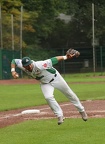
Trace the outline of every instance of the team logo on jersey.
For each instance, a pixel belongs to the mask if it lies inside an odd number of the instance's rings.
[[[45,64],[41,65],[45,68],[47,67],[47,63],[43,63]]]

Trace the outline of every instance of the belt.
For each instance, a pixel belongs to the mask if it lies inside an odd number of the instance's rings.
[[[49,81],[50,84],[53,80],[54,82],[54,78],[53,78]],[[56,74],[53,76],[56,77],[58,75]]]

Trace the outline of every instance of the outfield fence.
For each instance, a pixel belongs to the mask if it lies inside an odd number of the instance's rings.
[[[74,58],[66,61],[62,61],[62,62],[58,64],[58,69],[59,69],[61,73],[85,73],[92,72],[94,73],[93,57],[93,51],[92,47],[76,47],[75,49],[79,51],[80,52],[80,56],[78,58]],[[105,70],[105,47],[103,47],[99,46],[101,47],[96,47],[95,50],[95,72],[101,72],[99,73],[103,74]],[[60,49],[55,52],[59,55],[64,55],[66,53],[67,49]]]
[[[92,48],[76,48],[81,54],[78,58],[74,58],[69,60],[59,62],[59,63],[54,66],[61,74],[76,73],[86,73],[93,72],[93,63],[92,52]],[[13,50],[9,50],[4,49],[0,50],[0,79],[10,79],[12,78],[10,68],[11,62],[13,58],[20,58],[20,51]],[[99,47],[97,48],[96,49],[96,64],[95,68],[96,72],[100,72],[100,74],[104,74],[105,68],[105,48]],[[55,51],[55,54],[49,56],[52,57],[60,55],[64,55],[65,54],[67,49],[57,49],[53,51]],[[20,77],[24,77],[25,75],[26,74],[21,75],[21,71],[17,68],[17,71],[20,75]],[[39,60],[43,60],[41,58],[41,56]],[[34,56],[35,58],[35,53]],[[37,54],[36,55],[37,57]]]
[[[12,78],[11,73],[11,62],[13,58],[20,58],[20,51],[7,50],[3,49],[4,50],[0,50],[0,79],[11,79]],[[17,70],[20,74],[20,70],[17,69]]]

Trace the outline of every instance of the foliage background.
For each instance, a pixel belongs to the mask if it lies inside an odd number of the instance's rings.
[[[105,0],[98,1],[100,0],[61,0],[20,0],[2,0],[0,2],[1,6],[0,31],[1,35],[0,36],[0,43],[1,49],[9,50],[9,51],[13,50],[13,43],[14,45],[14,50],[20,52],[20,58],[28,55],[31,59],[38,60],[42,60],[58,55],[64,55],[67,49],[71,47],[76,49],[80,51],[81,55],[78,59],[73,59],[73,60],[61,63],[57,66],[58,70],[62,73],[91,72],[93,71],[94,64],[93,61],[93,53],[92,38],[93,40],[92,31],[92,3],[94,3],[94,8],[95,38],[95,53],[96,71],[104,72],[105,66],[105,25],[104,27],[105,19]],[[0,68],[5,67],[2,63],[3,59],[2,58],[2,54],[0,51]],[[84,66],[86,61],[89,63],[87,68]],[[14,56],[9,59],[11,60]],[[13,16],[13,21],[11,20]],[[22,25],[22,30],[20,29]],[[1,75],[0,73],[0,77],[2,77]],[[21,42],[22,37],[22,43]],[[23,7],[23,12],[22,10]]]
[[[3,34],[3,47],[7,49],[11,49],[11,14],[13,15],[14,21],[14,33],[15,45],[15,49],[19,49],[20,33],[20,24],[21,6],[23,6],[23,20],[22,18],[23,25],[22,34],[23,42],[22,40],[23,55],[26,55],[25,50],[31,47],[31,51],[33,51],[37,48],[38,49],[42,48],[42,49],[46,48],[50,49],[74,47],[92,47],[92,3],[94,3],[95,7],[95,38],[98,42],[98,45],[104,46],[105,42],[104,38],[105,32],[105,25],[104,27],[105,19],[105,2],[104,0],[98,1],[100,0],[84,0],[86,1],[80,0],[61,0],[63,1],[57,0],[32,0],[28,1],[22,0],[15,1],[17,0],[2,0],[1,2],[1,6]],[[60,14],[66,14],[61,19]],[[66,16],[70,16],[68,20]]]

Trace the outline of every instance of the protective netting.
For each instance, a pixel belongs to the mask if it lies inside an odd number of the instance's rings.
[[[20,58],[20,51],[7,50],[3,49],[4,50],[0,50],[0,79],[11,79],[12,78],[11,73],[11,62],[13,58],[18,58],[16,59]],[[17,71],[18,72],[21,74],[21,70],[20,72],[18,68]]]

